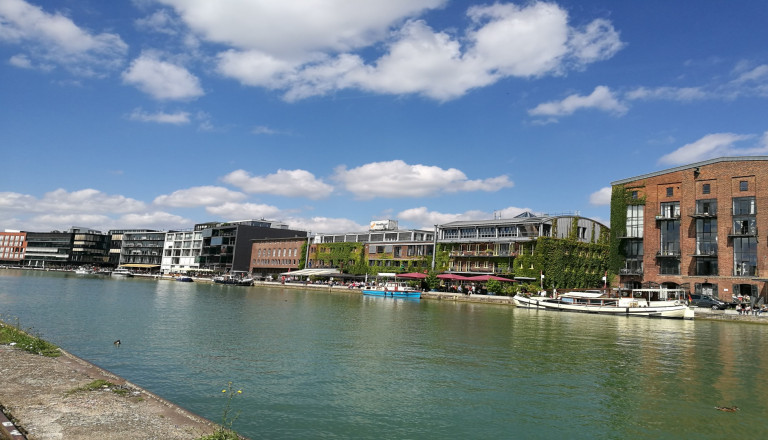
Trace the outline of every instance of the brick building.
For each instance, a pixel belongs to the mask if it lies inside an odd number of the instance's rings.
[[[250,271],[253,276],[258,277],[265,277],[272,275],[277,279],[281,272],[295,271],[301,268],[299,264],[303,256],[301,252],[308,240],[306,237],[288,237],[284,238],[274,238],[252,239]]]
[[[655,287],[685,288],[691,293],[710,295],[729,301],[735,296],[750,295],[751,299],[766,298],[768,275],[768,249],[766,237],[768,230],[768,156],[722,157],[612,182],[615,203],[617,191],[622,191],[626,206],[626,219],[612,219],[612,228],[624,228],[624,232],[616,234],[621,241],[624,265],[619,271],[621,285],[628,288]],[[612,216],[623,216],[612,208]]]
[[[26,238],[26,232],[14,230],[5,230],[4,232],[0,232],[0,264],[5,265],[9,265],[20,266],[25,257],[27,243]]]

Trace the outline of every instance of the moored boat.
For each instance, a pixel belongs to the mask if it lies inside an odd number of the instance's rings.
[[[188,276],[179,276],[175,278],[176,281],[183,282],[193,282],[193,278]]]
[[[679,289],[637,289],[632,291],[632,295],[628,297],[608,297],[599,292],[569,292],[554,298],[542,296],[526,296],[518,294],[512,297],[517,307],[552,310],[617,315],[693,319],[693,312],[687,306],[683,298],[684,291]]]
[[[117,268],[111,272],[111,275],[117,277],[132,277],[134,276],[132,272],[128,269],[123,267],[119,267]]]
[[[212,281],[216,284],[234,285],[243,286],[252,286],[254,283],[254,279],[248,276],[227,274],[228,275],[215,276]]]
[[[408,286],[406,282],[387,282],[377,287],[373,287],[369,289],[363,289],[362,293],[365,295],[374,296],[413,298],[418,298],[421,296],[421,292]]]

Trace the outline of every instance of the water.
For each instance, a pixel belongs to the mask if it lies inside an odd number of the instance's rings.
[[[249,438],[302,439],[588,438],[593,439],[644,438],[764,438],[768,433],[768,325],[598,316],[529,310],[496,305],[365,297],[356,294],[134,279],[106,279],[51,272],[0,270],[0,312],[6,320],[15,320],[63,348],[213,421],[220,421],[225,401],[221,391],[229,380],[244,392],[232,403],[242,412],[234,427]],[[739,406],[735,414],[715,410],[717,406]],[[123,342],[119,349],[111,343],[118,338]]]

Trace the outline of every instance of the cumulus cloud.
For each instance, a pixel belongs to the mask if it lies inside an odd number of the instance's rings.
[[[417,225],[418,228],[425,229],[433,229],[435,225],[439,225],[456,221],[472,221],[482,219],[503,218],[507,219],[512,218],[524,212],[533,210],[528,208],[508,207],[493,213],[489,213],[478,210],[471,210],[460,213],[444,213],[436,211],[430,211],[427,207],[410,208],[400,212],[395,216],[399,219]]]
[[[604,187],[590,195],[589,200],[590,204],[599,206],[610,205],[612,192],[612,187]]]
[[[349,170],[342,166],[336,169],[334,179],[342,183],[346,190],[351,192],[361,199],[369,199],[377,197],[391,198],[402,197],[423,197],[445,192],[484,191],[492,192],[515,185],[504,175],[481,180],[469,180],[463,172],[455,168],[445,169],[434,166],[418,165],[410,165],[401,160],[369,163]]]
[[[325,183],[306,170],[279,170],[274,174],[263,176],[252,176],[246,171],[241,169],[232,172],[222,178],[223,181],[239,188],[248,193],[262,193],[292,197],[304,197],[312,199],[319,199],[329,196],[333,190],[332,186]]]
[[[172,6],[186,24],[205,40],[231,46],[217,55],[217,71],[244,84],[283,91],[285,100],[291,101],[351,88],[385,94],[417,94],[439,100],[455,99],[473,88],[483,87],[509,77],[533,77],[562,74],[570,68],[582,68],[587,64],[610,58],[624,45],[609,20],[597,19],[580,28],[570,27],[566,10],[552,3],[536,2],[521,6],[510,3],[469,7],[467,11],[469,26],[463,30],[436,30],[418,17],[422,12],[442,6],[445,0],[395,0],[384,2],[350,2],[342,0],[319,0],[313,3],[313,13],[307,14],[301,0],[268,1],[225,0],[213,8],[204,0],[162,0],[166,5]]]
[[[143,122],[151,122],[165,124],[183,125],[190,123],[190,113],[181,111],[173,113],[160,112],[150,113],[146,112],[141,109],[136,109],[127,117],[131,120]]]
[[[607,86],[597,86],[590,95],[585,96],[574,94],[567,97],[560,101],[554,101],[543,103],[528,111],[531,116],[563,116],[570,115],[579,110],[586,109],[596,109],[619,115],[626,113],[627,107],[617,99],[613,92]]]
[[[133,61],[127,70],[123,72],[122,76],[124,83],[132,85],[156,99],[161,100],[187,100],[196,98],[204,94],[199,79],[183,67],[160,59],[160,55],[152,51],[143,53]]]
[[[295,229],[311,231],[313,234],[318,233],[340,233],[356,231],[364,231],[368,229],[368,225],[361,225],[349,219],[341,218],[333,218],[317,216],[312,218],[289,217],[284,220],[290,227],[291,229]]]
[[[158,205],[174,207],[190,207],[219,205],[228,202],[235,202],[244,199],[246,195],[223,187],[213,186],[199,186],[175,191],[168,195],[162,195],[155,198],[154,204]]]
[[[40,7],[32,5],[23,0],[2,0],[0,4],[0,42],[18,44],[27,52],[23,55],[29,62],[19,67],[58,65],[77,75],[90,76],[101,76],[106,71],[116,68],[122,64],[128,47],[118,35],[110,33],[93,34],[81,28],[69,18],[60,13],[47,13]]]
[[[625,98],[631,100],[662,100],[681,101],[685,102],[704,99],[711,97],[711,94],[699,87],[668,87],[657,87],[653,88],[639,87],[624,94]]]
[[[658,161],[660,164],[673,165],[680,165],[709,159],[724,156],[738,156],[762,154],[768,153],[768,132],[766,132],[757,145],[746,147],[736,147],[737,143],[755,138],[755,136],[750,134],[744,135],[729,133],[721,133],[709,134],[694,142],[685,145],[672,152],[661,157]]]
[[[274,218],[281,215],[285,212],[274,206],[263,204],[227,202],[219,205],[206,207],[206,211],[211,214],[219,216],[228,219],[247,219],[270,218]]]
[[[58,189],[47,193],[41,199],[30,195],[11,192],[0,192],[0,206],[3,210],[29,212],[35,213],[44,212],[56,214],[83,213],[123,213],[137,211],[145,209],[145,204],[140,201],[119,195],[109,195],[94,189],[86,189],[70,192],[63,189]]]

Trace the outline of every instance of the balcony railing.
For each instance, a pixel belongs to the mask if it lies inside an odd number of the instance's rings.
[[[757,227],[751,227],[749,228],[745,228],[735,229],[729,232],[729,237],[749,237],[758,235],[758,231]]]
[[[715,257],[719,254],[718,253],[717,249],[710,249],[706,250],[699,250],[691,256],[696,257]]]
[[[703,211],[699,209],[698,209],[693,208],[688,211],[688,215],[691,217],[696,218],[716,218],[717,214],[716,210],[707,211]]]
[[[679,258],[681,254],[679,250],[661,250],[656,253],[656,257],[659,258]]]
[[[641,268],[623,268],[619,269],[619,274],[622,275],[642,275],[643,273],[643,269]]]
[[[679,220],[681,217],[680,213],[665,213],[657,215],[656,214],[655,218],[657,221],[670,220]]]

